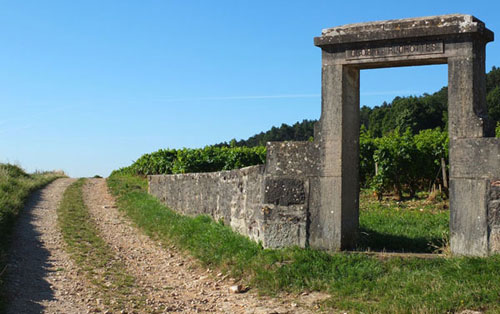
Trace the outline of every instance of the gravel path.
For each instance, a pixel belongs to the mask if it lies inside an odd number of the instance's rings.
[[[75,179],[58,179],[44,188],[34,193],[31,197],[16,223],[6,273],[6,287],[8,302],[7,313],[86,313],[94,311],[95,298],[87,283],[81,279],[78,269],[64,250],[64,242],[57,226],[57,215],[56,211],[65,190]]]
[[[129,273],[135,276],[140,288],[144,292],[149,310],[159,311],[188,312],[259,313],[309,313],[312,303],[326,296],[315,294],[308,294],[300,297],[286,296],[279,298],[258,297],[253,291],[235,294],[228,291],[233,282],[228,279],[200,268],[193,259],[182,254],[172,248],[164,247],[145,235],[128,221],[121,212],[117,210],[112,197],[108,192],[105,179],[89,179],[83,189],[84,200],[104,239],[115,251],[119,258],[125,261]]]

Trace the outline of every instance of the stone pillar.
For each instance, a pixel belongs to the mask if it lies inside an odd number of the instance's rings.
[[[449,103],[448,107],[450,147],[450,162],[452,169],[450,179],[450,239],[451,251],[455,254],[463,255],[484,256],[488,255],[488,203],[489,181],[481,177],[480,173],[469,172],[464,177],[465,169],[458,169],[458,167],[472,167],[458,162],[465,155],[474,155],[473,151],[469,150],[462,142],[468,139],[477,139],[491,135],[492,129],[487,118],[486,89],[485,62],[485,48],[486,42],[478,40],[472,40],[468,42],[454,44],[458,46],[456,55],[448,58],[449,84],[448,95]]]
[[[486,87],[485,64],[485,47],[486,43],[482,41],[472,41],[467,43],[453,44],[456,48],[457,54],[448,58],[448,80],[449,84],[448,91],[448,116],[449,134],[450,140],[454,140],[462,138],[479,138],[487,136],[493,136],[494,131],[487,118]]]
[[[316,204],[310,208],[311,212],[310,223],[310,247],[329,250],[338,250],[354,247],[359,223],[359,164],[359,69],[339,64],[330,64],[327,60],[331,57],[328,52],[323,52],[322,83],[322,113],[320,121],[320,133],[319,138],[321,155],[320,160],[320,175],[315,184],[312,185],[313,191],[313,200]]]

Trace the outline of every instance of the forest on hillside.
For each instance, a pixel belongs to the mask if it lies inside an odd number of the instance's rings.
[[[365,106],[360,107],[360,119],[361,127],[374,137],[381,137],[397,129],[403,131],[410,129],[413,134],[417,134],[422,130],[439,128],[446,131],[448,119],[447,109],[448,105],[448,87],[444,87],[432,94],[424,94],[420,96],[397,97],[390,103],[385,102],[372,108]],[[214,146],[241,146],[252,147],[265,145],[267,141],[305,141],[311,139],[314,135],[314,125],[317,120],[304,120],[291,125],[283,123],[280,127],[273,127],[269,130],[252,136],[247,139],[238,140],[234,139],[229,142],[220,143]],[[486,76],[486,86],[489,117],[497,126],[500,122],[500,68],[494,67]]]

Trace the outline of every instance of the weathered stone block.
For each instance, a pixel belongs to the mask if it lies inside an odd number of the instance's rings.
[[[304,204],[306,199],[304,184],[304,181],[299,179],[283,178],[266,178],[265,183],[265,192],[264,203],[269,204],[281,205],[285,206],[297,204]]]
[[[319,144],[312,142],[302,142],[289,141],[285,142],[267,142],[266,175],[281,176],[306,176],[304,177],[317,176],[319,173]]]
[[[457,139],[450,142],[450,167],[451,165],[450,176],[453,178],[481,178],[485,179],[500,178],[500,138],[469,138],[467,139]]]
[[[282,247],[293,246],[306,247],[308,235],[307,229],[308,225],[308,209],[306,205],[280,206],[269,204],[265,204],[262,209],[263,217],[262,228],[264,235],[263,243],[264,247]]]
[[[488,211],[489,189],[490,181],[478,179],[477,180],[469,179],[450,179],[450,193],[453,197],[450,198],[450,206],[453,210],[450,213],[450,241],[452,253],[461,255],[484,256],[488,255]]]
[[[319,177],[311,180],[311,189],[310,224],[310,235],[309,242],[311,247],[316,248],[333,251],[343,249],[341,240],[342,236],[342,198],[340,197],[342,189],[341,177]]]
[[[470,15],[456,14],[445,15],[415,18],[400,19],[381,21],[351,24],[324,29],[321,36],[314,39],[315,46],[323,46],[339,44],[382,41],[387,42],[395,39],[408,38],[415,38],[445,36],[450,36],[458,34],[468,34],[473,33],[478,35],[489,41],[493,41],[493,34],[490,30],[486,29],[484,23],[478,19]]]

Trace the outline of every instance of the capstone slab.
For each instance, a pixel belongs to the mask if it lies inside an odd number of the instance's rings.
[[[471,15],[457,14],[452,14],[448,15],[432,16],[427,17],[399,19],[373,22],[350,24],[324,29],[321,37],[314,38],[314,45],[320,46],[351,43],[368,42],[376,42],[380,41],[389,42],[390,40],[452,36],[458,35],[463,36],[469,34],[479,35],[489,41],[493,40],[494,36],[492,32],[486,28],[483,22]]]

